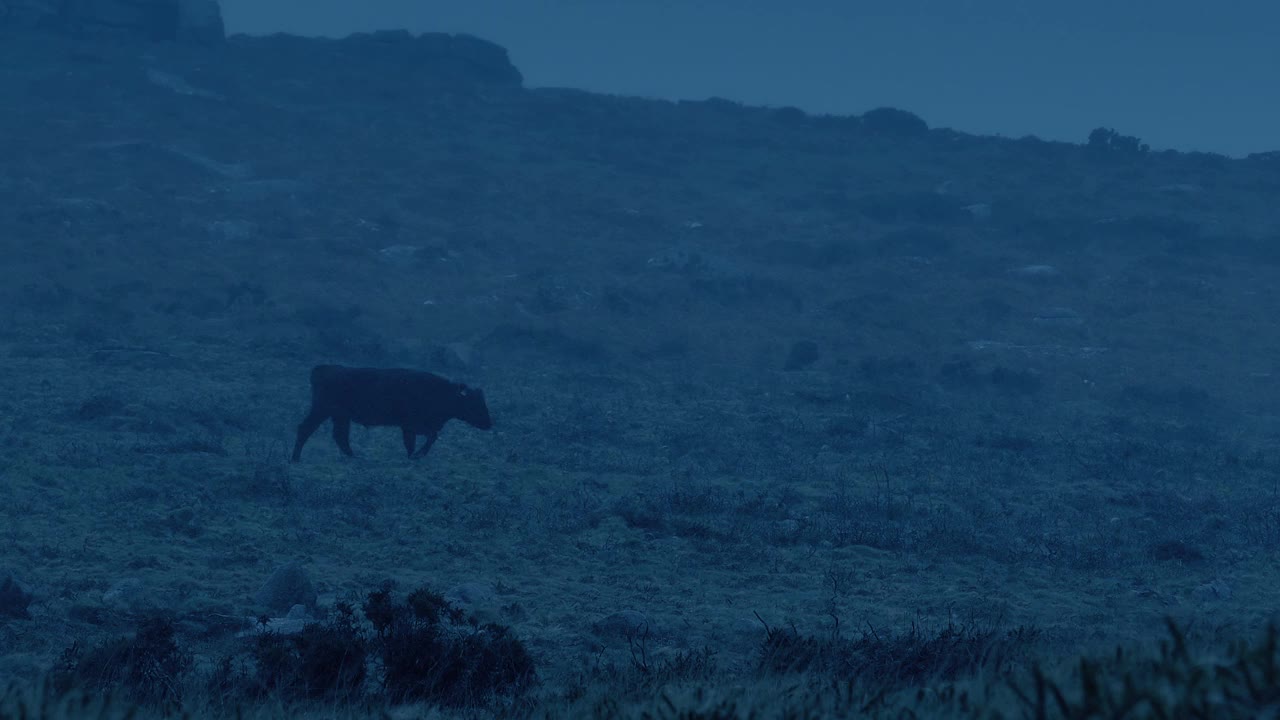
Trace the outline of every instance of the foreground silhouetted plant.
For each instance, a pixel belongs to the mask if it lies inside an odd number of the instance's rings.
[[[534,663],[523,644],[507,627],[492,623],[482,623],[452,605],[440,595],[424,588],[414,591],[402,602],[395,602],[388,587],[369,594],[364,605],[364,613],[374,627],[376,635],[372,643],[381,662],[383,688],[392,701],[425,700],[451,706],[482,704],[497,697],[513,697],[522,694],[535,680]]]
[[[103,642],[86,650],[78,641],[65,650],[52,676],[52,686],[60,692],[80,690],[90,694],[105,695],[120,692],[130,699],[141,704],[168,706],[179,705],[182,700],[184,681],[192,665],[192,656],[176,643],[172,620],[163,616],[153,616],[141,621],[133,637],[121,637]]]

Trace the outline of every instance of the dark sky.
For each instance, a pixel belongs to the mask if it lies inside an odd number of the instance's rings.
[[[229,31],[255,34],[282,31],[308,35],[342,35],[359,30],[407,28],[413,31],[468,32],[505,45],[530,86],[559,86],[654,97],[699,99],[715,95],[754,104],[793,105],[815,112],[858,113],[884,104],[911,110],[933,125],[984,134],[1027,135],[1082,142],[1093,127],[1108,126],[1159,147],[1239,155],[1280,149],[1280,3],[1275,0],[1069,0],[558,0],[221,0]]]

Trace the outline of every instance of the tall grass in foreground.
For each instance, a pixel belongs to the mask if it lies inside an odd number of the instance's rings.
[[[47,682],[34,687],[10,687],[0,700],[0,718],[56,718],[247,717],[407,718],[418,717],[588,717],[606,719],[814,718],[839,716],[988,718],[1269,717],[1280,711],[1280,630],[1271,625],[1256,638],[1196,649],[1177,625],[1168,622],[1168,638],[1146,649],[1118,648],[1113,653],[1066,658],[1046,656],[1013,666],[1010,654],[1026,647],[1020,633],[981,633],[948,625],[933,637],[910,631],[896,638],[823,639],[797,636],[793,631],[769,629],[756,671],[743,674],[708,672],[707,662],[651,664],[641,654],[629,671],[601,677],[568,697],[549,688],[535,703],[501,707],[420,702],[395,705],[374,696],[329,703],[258,696],[233,702],[205,693],[188,693],[182,703],[138,704],[115,692],[88,692]]]

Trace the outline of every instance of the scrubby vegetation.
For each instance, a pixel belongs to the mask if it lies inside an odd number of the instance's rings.
[[[86,649],[79,641],[67,648],[48,680],[55,697],[76,694],[115,698],[135,707],[162,714],[196,708],[228,714],[256,707],[310,707],[318,703],[351,708],[369,707],[370,703],[399,704],[418,702],[453,708],[492,708],[499,702],[510,711],[536,685],[535,660],[507,625],[481,621],[424,586],[399,600],[389,585],[368,594],[359,614],[351,604],[339,603],[326,619],[313,621],[287,633],[262,626],[247,632],[227,649],[213,668],[194,669],[192,653],[177,643],[172,617],[152,616],[142,619],[131,636],[112,638]]]
[[[915,626],[900,636],[883,638],[873,632],[856,639],[803,637],[790,630],[771,630],[761,648],[761,665],[755,673],[737,677],[716,669],[710,652],[684,653],[652,666],[640,650],[627,670],[593,674],[594,688],[581,687],[560,699],[546,699],[538,711],[543,717],[661,718],[830,717],[834,716],[990,718],[1263,717],[1280,708],[1280,631],[1271,625],[1252,639],[1215,648],[1192,642],[1181,628],[1170,621],[1165,638],[1153,647],[1118,647],[1109,653],[1056,659],[1051,667],[1026,662],[1034,634],[1025,628],[1003,634],[952,624],[930,634]],[[54,683],[37,692],[12,688],[0,698],[0,717],[169,717],[181,711],[184,717],[276,717],[314,711],[320,705],[292,702],[283,704],[227,694],[227,671],[220,667],[207,691],[189,695],[184,706],[165,693],[141,700],[156,687],[156,678],[175,683],[180,675],[121,673],[99,678],[88,693]],[[349,693],[326,697],[327,713],[340,717],[384,717],[389,707]],[[141,627],[131,652],[174,651],[167,638],[150,647],[162,623]],[[437,618],[438,599],[420,596],[400,609]],[[446,676],[420,663],[415,665],[415,676],[434,686]],[[473,698],[455,706],[476,713],[482,706]],[[261,664],[271,653],[260,644],[252,653]],[[446,694],[432,699],[450,704],[462,698]],[[527,712],[507,706],[500,714],[522,716]],[[325,669],[311,679],[332,679]],[[501,658],[519,661],[521,651]],[[349,607],[340,623],[350,622]]]

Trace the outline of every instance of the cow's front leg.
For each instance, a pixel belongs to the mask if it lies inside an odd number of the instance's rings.
[[[341,452],[348,456],[354,456],[349,440],[351,421],[350,417],[340,417],[335,415],[332,420],[333,428],[333,437]]]
[[[313,407],[308,414],[298,426],[295,445],[291,457],[292,462],[299,462],[302,449],[308,439],[327,417],[323,412],[317,410]]]
[[[428,453],[437,437],[437,433],[433,432],[424,434],[424,442],[420,448],[418,448],[416,452],[411,453],[410,457],[416,459],[423,457]]]
[[[408,457],[413,458],[415,455],[416,433],[408,427],[402,427],[402,435],[404,446],[406,449]]]

